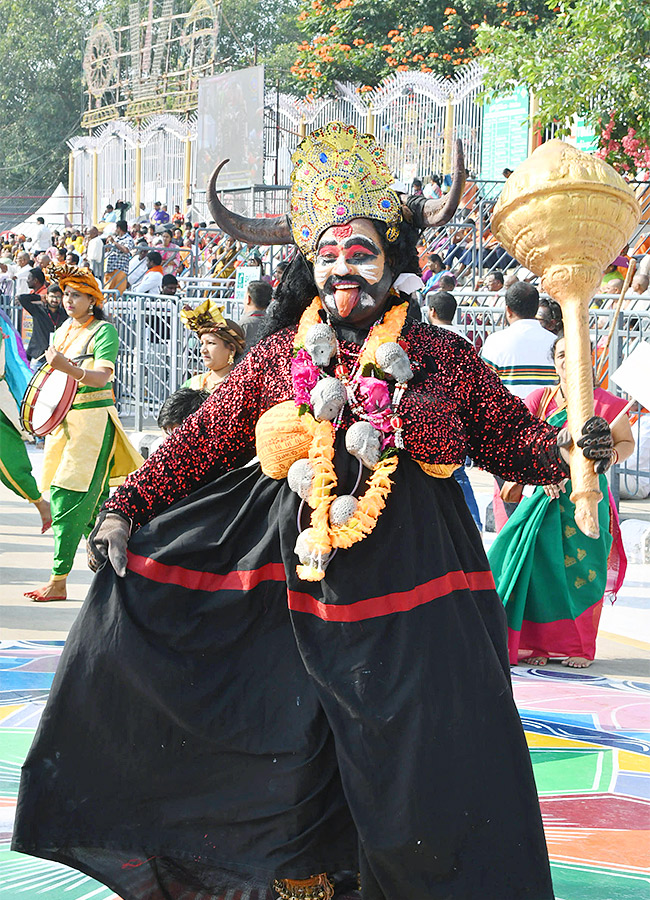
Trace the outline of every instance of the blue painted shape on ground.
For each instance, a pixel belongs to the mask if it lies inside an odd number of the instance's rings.
[[[575,725],[556,722],[544,722],[537,718],[522,717],[522,721],[525,731],[536,734],[594,743],[617,749],[630,751],[646,756],[650,756],[650,743],[616,732],[614,733],[586,728],[580,725]]]
[[[614,790],[616,794],[622,794],[640,798],[650,800],[650,774],[645,773],[627,772],[618,772]]]
[[[0,698],[7,692],[11,692],[25,690],[50,690],[55,673],[49,672],[10,671],[3,673],[0,682]]]

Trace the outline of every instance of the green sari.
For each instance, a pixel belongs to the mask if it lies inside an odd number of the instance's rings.
[[[603,497],[598,508],[600,535],[596,540],[585,536],[575,525],[575,505],[570,501],[571,481],[566,482],[566,493],[556,500],[548,497],[541,486],[536,487],[534,494],[523,500],[495,540],[487,555],[494,574],[497,591],[505,607],[508,623],[508,641],[510,664],[516,664],[520,658],[534,656],[557,657],[578,656],[593,660],[603,597],[607,584],[607,563],[612,542],[607,480],[602,474],[599,480]],[[561,428],[566,423],[566,409],[553,412],[546,421]]]

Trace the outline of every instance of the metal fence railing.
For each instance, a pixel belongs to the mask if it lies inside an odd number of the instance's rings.
[[[632,430],[635,440],[635,450],[631,457],[622,464],[614,466],[610,473],[610,487],[617,504],[620,496],[626,499],[644,499],[650,495],[650,411],[633,408],[631,415]],[[504,301],[498,299],[494,305],[485,305],[486,300],[494,301],[494,297],[482,292],[466,292],[455,294],[459,304],[456,315],[456,326],[459,332],[466,336],[479,352],[488,334],[506,327]],[[650,311],[632,309],[619,313],[607,355],[607,364],[599,385],[618,396],[622,392],[609,377],[641,341],[650,341]],[[601,363],[614,314],[614,310],[593,307],[590,313],[589,323],[595,368]],[[610,296],[599,295],[594,298],[594,303],[611,300]]]

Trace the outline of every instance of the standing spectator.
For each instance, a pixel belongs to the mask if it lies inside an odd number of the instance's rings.
[[[164,231],[162,235],[162,245],[156,247],[162,258],[163,274],[175,274],[178,268],[179,258],[179,249],[177,245],[172,243],[170,231]]]
[[[0,298],[5,299],[10,299],[13,292],[12,269],[12,264],[10,258],[4,257],[0,259]]]
[[[43,292],[34,292],[18,295],[17,300],[27,313],[32,316],[33,324],[31,337],[26,352],[32,368],[37,368],[44,360],[44,354],[50,342],[50,335],[69,317],[62,305],[62,292],[58,284],[54,283],[44,290],[45,279],[41,270],[36,268],[30,272],[30,281],[33,286],[38,285],[43,288]]]
[[[563,326],[562,311],[560,305],[556,301],[544,297],[540,298],[538,310],[536,318],[545,329],[557,336],[563,331]]]
[[[528,283],[518,282],[506,291],[506,309],[505,314],[508,327],[487,337],[481,353],[484,362],[496,373],[507,388],[514,394],[522,398],[537,388],[555,385],[556,373],[549,354],[555,340],[554,335],[545,329],[536,318],[539,304],[538,289]]]
[[[34,236],[31,247],[33,253],[35,254],[46,251],[50,248],[52,240],[52,234],[50,229],[46,226],[44,218],[39,216],[37,218],[38,228]]]
[[[179,283],[176,277],[172,274],[164,274],[161,283],[161,287],[160,294],[167,296],[176,296],[179,288]]]
[[[136,246],[136,253],[130,261],[127,277],[129,289],[133,289],[139,284],[146,273],[148,268],[147,263],[147,255],[149,250],[149,246],[145,240],[140,240]]]
[[[428,199],[434,199],[442,197],[441,180],[437,174],[432,174],[429,182],[424,186],[423,191],[424,196]]]
[[[161,254],[155,250],[149,250],[146,255],[147,263],[147,271],[143,277],[138,283],[138,293],[160,294],[162,285],[163,274]]]
[[[90,264],[91,271],[97,279],[102,279],[103,271],[104,244],[97,228],[93,225],[88,229],[86,249],[86,255]]]
[[[449,330],[464,337],[459,328],[453,324],[456,314],[457,306],[457,302],[453,295],[446,291],[441,291],[437,292],[431,292],[426,296],[428,320],[430,324]]]
[[[127,274],[134,244],[133,238],[128,232],[128,225],[125,220],[121,220],[116,223],[115,234],[110,236],[105,240],[107,249],[105,259],[106,278],[105,283],[106,289],[114,289],[123,294],[127,286]]]
[[[175,204],[174,208],[174,212],[171,219],[172,223],[176,225],[176,224],[181,225],[184,221],[184,217],[180,210],[180,206]]]
[[[15,283],[15,293],[17,295],[29,292],[28,277],[32,267],[29,253],[23,250],[19,252],[16,258],[17,268],[13,276]]]
[[[170,218],[166,208],[161,205],[160,201],[155,201],[154,205],[154,209],[150,217],[150,223],[155,226],[164,225],[170,222]]]
[[[259,280],[249,282],[246,289],[243,308],[244,314],[239,323],[245,335],[247,351],[259,341],[266,324],[266,311],[271,301],[272,295],[272,286],[266,281]]]

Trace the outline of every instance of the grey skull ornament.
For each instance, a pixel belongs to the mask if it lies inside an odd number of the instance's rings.
[[[356,511],[358,507],[358,501],[353,495],[341,495],[331,502],[329,513],[329,520],[331,525],[338,526],[346,524]]]
[[[337,378],[327,377],[320,380],[310,392],[310,398],[314,417],[320,421],[333,421],[347,402],[347,393],[345,387]]]
[[[295,554],[297,555],[302,565],[313,566],[323,569],[332,556],[332,552],[321,554],[313,548],[313,540],[314,528],[307,528],[298,535],[294,549]]]
[[[378,346],[375,356],[377,364],[383,372],[395,379],[396,383],[405,383],[413,377],[413,373],[408,356],[401,346],[395,342],[386,342]]]
[[[324,323],[319,323],[311,326],[306,333],[304,341],[305,348],[311,357],[314,364],[320,367],[328,366],[337,349],[336,334],[330,326]]]
[[[346,434],[346,448],[348,453],[361,461],[366,468],[373,469],[380,460],[382,434],[367,421],[359,421],[350,426]]]
[[[301,499],[307,501],[311,491],[313,481],[314,473],[313,467],[308,459],[298,459],[290,467],[287,475],[287,479],[290,489],[299,495]]]

